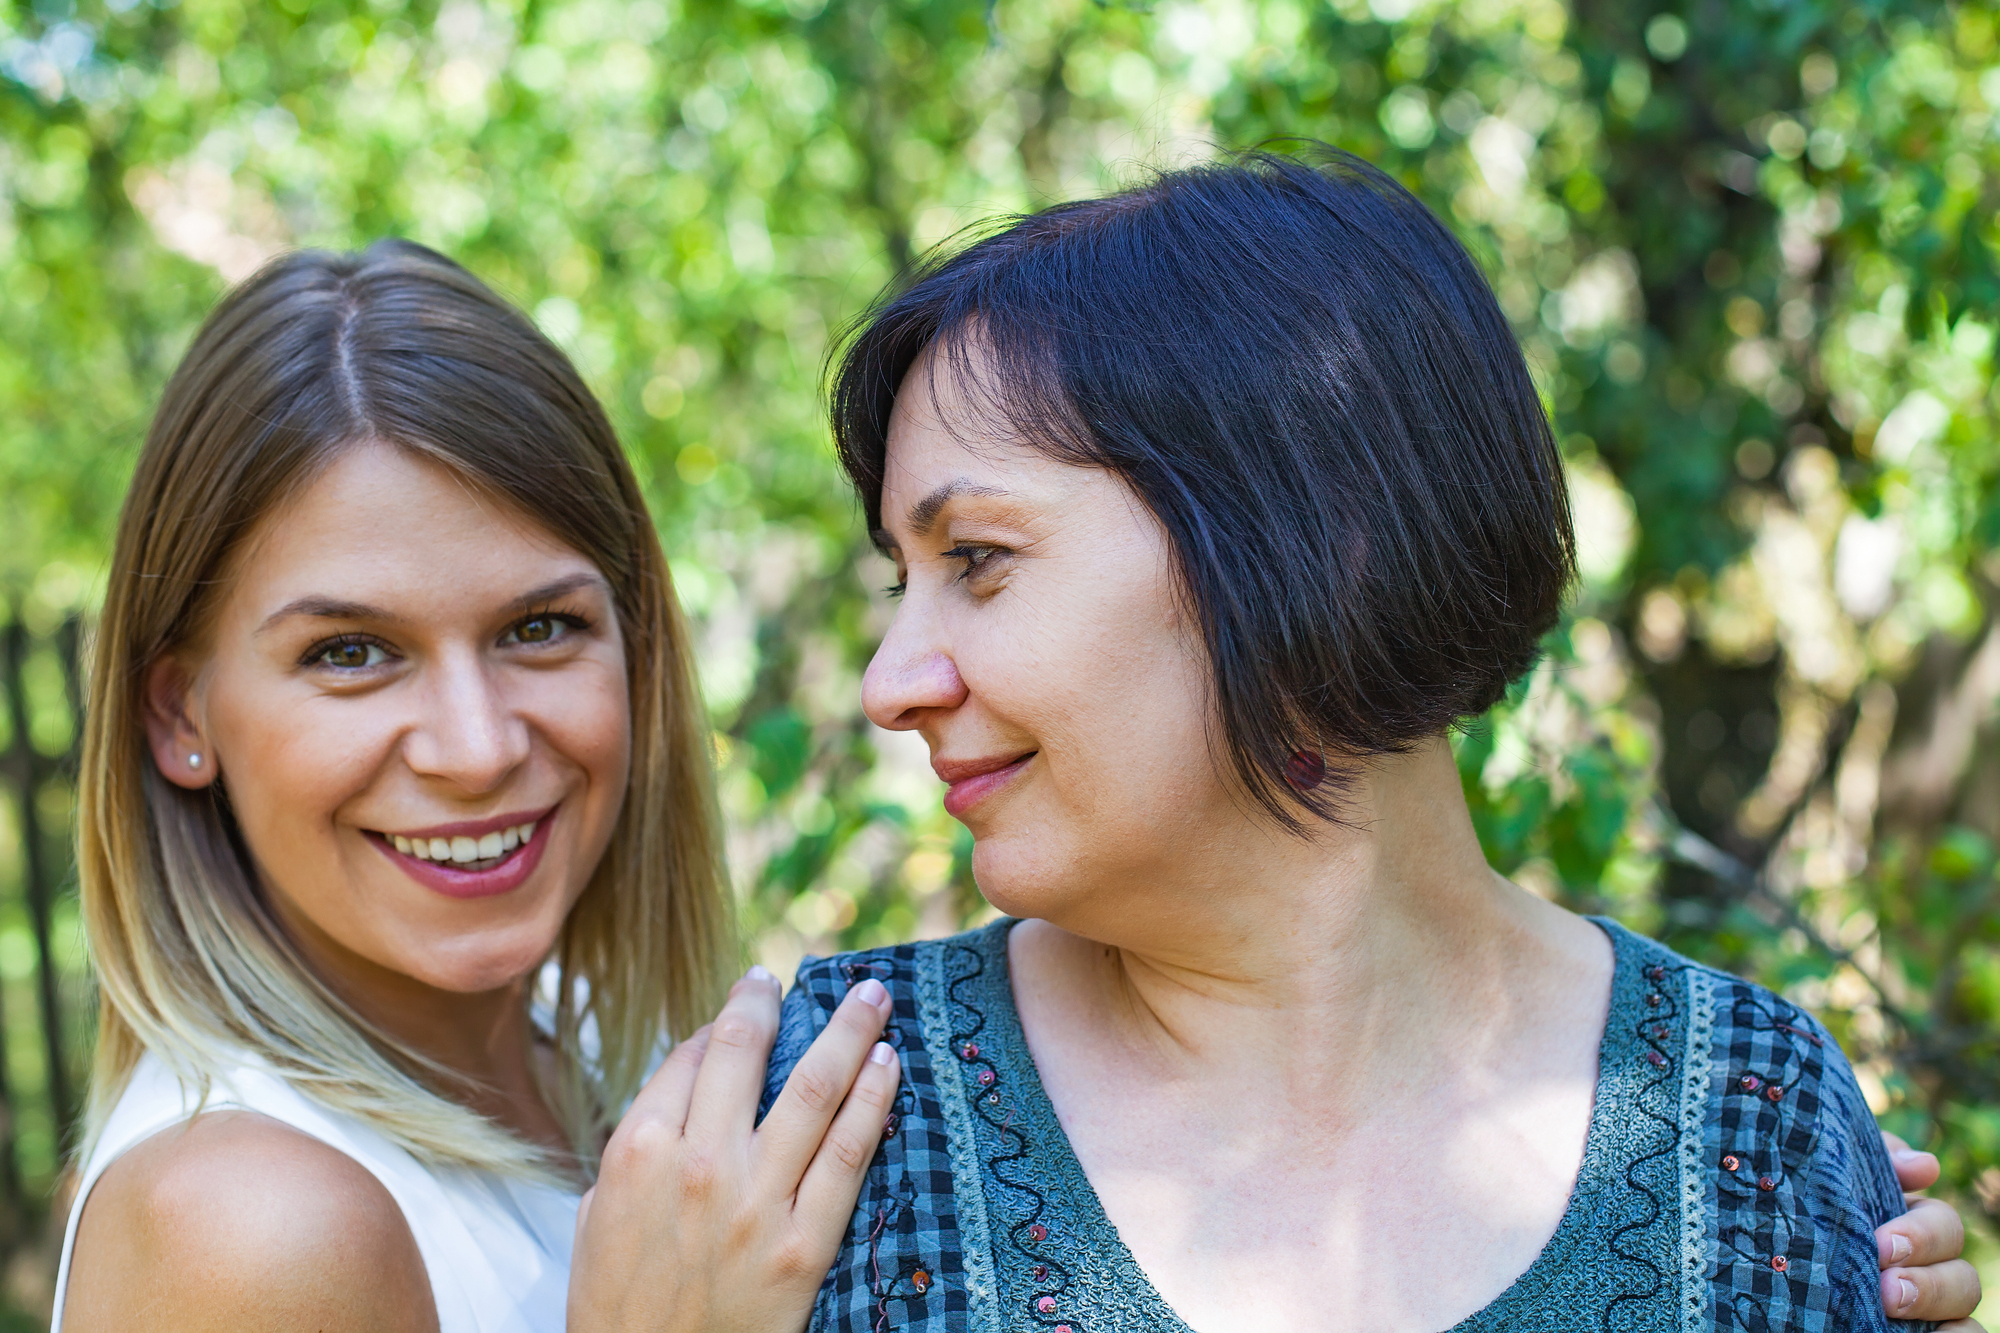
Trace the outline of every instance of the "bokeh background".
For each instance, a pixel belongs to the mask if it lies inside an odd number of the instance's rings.
[[[887,568],[870,553],[830,460],[818,383],[827,348],[898,269],[967,226],[1285,135],[1324,138],[1385,165],[1445,216],[1484,264],[1533,362],[1568,458],[1584,550],[1582,585],[1541,669],[1458,741],[1463,778],[1493,862],[1542,894],[1618,917],[1697,957],[1769,983],[1823,1015],[1845,1044],[1884,1123],[1937,1150],[1984,1259],[2000,1212],[2000,554],[2000,447],[1994,438],[2000,103],[1995,4],[1881,0],[754,0],[0,0],[0,1109],[0,1265],[22,1328],[48,1307],[52,1211],[93,1021],[69,855],[79,676],[116,509],[158,388],[218,293],[285,248],[407,235],[455,255],[533,313],[605,399],[640,469],[699,635],[738,890],[757,954],[782,972],[803,953],[952,930],[984,911],[919,744],[872,730],[856,709],[858,675],[884,622]]]

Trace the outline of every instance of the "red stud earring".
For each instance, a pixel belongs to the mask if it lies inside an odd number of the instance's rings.
[[[1325,780],[1326,766],[1322,755],[1314,751],[1300,749],[1291,755],[1285,766],[1285,781],[1301,792],[1313,790]]]

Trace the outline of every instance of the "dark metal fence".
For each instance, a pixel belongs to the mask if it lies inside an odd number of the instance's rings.
[[[75,613],[40,614],[26,597],[0,597],[0,1251],[8,1256],[26,1245],[44,1245],[51,1200],[77,1125],[90,1015],[76,905],[73,845],[75,783],[81,737],[84,625]]]

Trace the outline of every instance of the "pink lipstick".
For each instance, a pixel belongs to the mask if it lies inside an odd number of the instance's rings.
[[[948,814],[961,819],[972,806],[1012,780],[1033,760],[1038,752],[1031,752],[1010,758],[1001,757],[973,760],[953,760],[933,759],[933,770],[949,785],[943,804]]]
[[[538,813],[515,814],[392,833],[369,831],[366,836],[397,866],[423,886],[448,897],[466,899],[496,896],[516,889],[533,873],[546,849],[557,807],[550,807]],[[480,840],[532,825],[527,838],[495,855],[454,861],[447,850],[455,843]],[[415,844],[444,854],[425,857],[400,848]]]

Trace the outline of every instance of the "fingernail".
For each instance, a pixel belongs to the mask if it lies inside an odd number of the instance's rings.
[[[871,1063],[879,1065],[888,1065],[894,1061],[896,1057],[894,1049],[886,1042],[877,1042],[870,1051],[869,1058]]]
[[[1918,1289],[1914,1283],[1906,1279],[1898,1278],[1899,1296],[1897,1303],[1897,1309],[1901,1310],[1909,1308],[1917,1301]]]
[[[753,964],[746,973],[746,979],[760,982],[776,984],[776,976],[760,964]]]
[[[886,989],[880,981],[872,978],[859,983],[854,992],[866,1003],[878,1008],[884,1008],[888,997]]]
[[[1890,1263],[1899,1264],[1908,1259],[1912,1252],[1912,1242],[1905,1236],[1898,1234],[1892,1236],[1890,1242]]]

